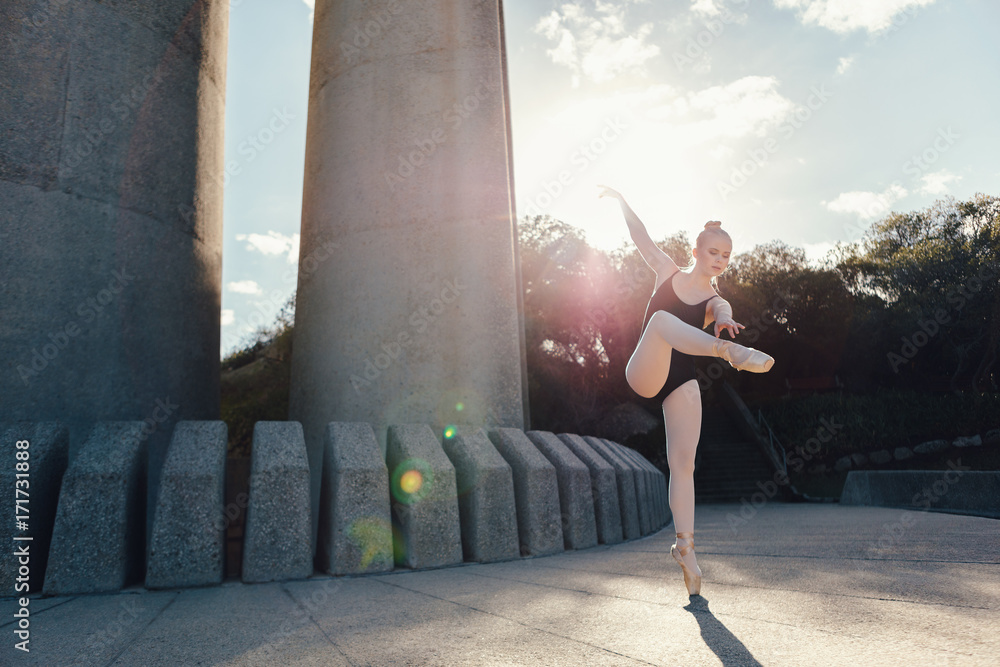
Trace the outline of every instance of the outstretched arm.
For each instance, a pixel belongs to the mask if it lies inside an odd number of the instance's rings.
[[[626,202],[620,193],[606,186],[599,186],[601,190],[598,197],[612,197],[618,199],[621,209],[630,232],[631,237],[640,255],[643,259],[657,275],[664,274],[670,274],[678,270],[676,263],[662,250],[653,242],[642,222]]]
[[[706,326],[713,321],[715,322],[714,333],[715,337],[720,337],[721,331],[728,330],[732,340],[740,330],[746,327],[734,321],[731,305],[721,297],[714,297],[709,302],[706,311]]]

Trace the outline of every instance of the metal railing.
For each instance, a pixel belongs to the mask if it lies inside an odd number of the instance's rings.
[[[757,418],[757,426],[759,430],[765,429],[768,437],[767,441],[771,457],[774,464],[779,469],[787,476],[787,458],[785,450],[778,439],[770,425],[764,417],[761,409],[758,409]]]
[[[786,450],[763,415],[762,410],[758,409],[757,418],[757,424],[758,430],[766,430],[768,436],[766,440],[761,439],[762,444],[768,447],[775,466],[782,472],[791,492],[803,500],[814,502],[834,502],[839,499],[832,497],[816,497],[799,491],[791,481],[788,475]]]

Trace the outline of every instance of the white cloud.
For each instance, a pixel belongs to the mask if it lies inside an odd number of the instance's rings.
[[[894,24],[903,22],[919,8],[933,4],[936,0],[773,0],[774,7],[781,9],[795,9],[802,24],[817,25],[838,33],[844,34],[859,30],[867,30],[870,34],[886,30]]]
[[[223,309],[221,312],[221,326],[227,326],[233,324],[235,320],[234,310],[230,309]]]
[[[775,77],[747,76],[727,84],[689,93],[651,110],[648,115],[654,119],[666,121],[674,125],[683,124],[686,132],[696,141],[705,141],[719,137],[763,136],[771,128],[786,119],[796,108],[794,103],[777,92],[778,81]]]
[[[278,255],[287,253],[287,263],[294,263],[298,260],[300,235],[296,234],[287,236],[272,230],[266,235],[253,233],[249,234],[237,234],[235,238],[239,241],[248,240],[247,250],[260,252],[266,255]]]
[[[839,213],[853,213],[863,219],[870,220],[884,215],[890,212],[892,204],[906,196],[908,192],[905,188],[897,184],[892,184],[887,189],[880,193],[864,191],[854,191],[842,193],[835,200],[828,202],[821,202],[828,210]]]
[[[314,20],[315,6],[315,0],[302,0],[310,9],[310,13],[308,19],[311,24]]]
[[[715,159],[720,160],[729,158],[736,152],[729,146],[724,144],[720,144],[709,151],[709,155]]]
[[[803,244],[802,247],[806,255],[807,261],[816,264],[821,263],[829,251],[835,247],[835,243],[825,241]]]
[[[923,185],[920,190],[921,194],[928,195],[940,195],[948,192],[948,183],[960,181],[962,177],[952,173],[947,170],[942,170],[926,174],[922,178]]]
[[[257,282],[252,280],[244,280],[242,281],[235,281],[228,283],[227,288],[232,292],[244,294],[260,294],[262,291]]]
[[[737,10],[748,6],[750,0],[691,0],[691,13],[701,19],[711,19],[706,23],[701,24],[708,28],[713,23],[717,29],[724,29],[725,25],[733,23],[744,24],[748,18],[748,13]],[[713,33],[716,37],[718,34]]]
[[[575,101],[549,117],[544,131],[549,151],[556,135],[569,137],[567,147],[571,153],[574,143],[591,134],[608,120],[621,117],[628,125],[628,135],[655,131],[677,149],[712,142],[711,156],[720,158],[734,151],[729,139],[747,136],[763,136],[790,117],[797,105],[777,92],[778,80],[773,77],[750,76],[722,85],[686,93],[666,84],[620,90],[608,95],[596,96]]]
[[[855,58],[852,56],[848,57],[841,57],[838,62],[837,73],[841,75],[845,73],[853,65]]]
[[[583,5],[583,0],[571,3],[566,3],[537,22],[534,31],[557,45],[546,52],[554,63],[566,66],[571,70],[574,87],[579,86],[582,76],[599,83],[626,72],[643,72],[643,63],[661,53],[659,47],[646,42],[653,28],[652,23],[645,23],[635,28],[625,29],[625,3],[619,4],[597,0],[591,15]]]
[[[691,10],[695,13],[711,17],[717,16],[722,12],[716,4],[716,0],[692,0],[692,5]]]

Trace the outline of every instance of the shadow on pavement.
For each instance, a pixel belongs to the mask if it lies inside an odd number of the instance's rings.
[[[692,614],[698,622],[703,640],[725,666],[740,667],[762,667],[741,641],[727,629],[723,623],[716,618],[709,608],[708,600],[700,595],[693,595],[684,609]]]

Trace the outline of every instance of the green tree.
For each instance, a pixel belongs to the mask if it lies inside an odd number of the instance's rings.
[[[625,381],[625,368],[640,334],[643,314],[654,284],[655,276],[631,245],[609,253],[591,248],[579,229],[545,215],[522,219],[519,224],[529,386],[533,428],[591,432],[602,416],[612,406],[637,399]],[[660,245],[679,263],[685,263],[691,248],[682,233],[665,239]]]
[[[864,303],[866,324],[856,334],[875,335],[881,352],[868,361],[881,367],[881,376],[891,384],[939,387],[997,390],[997,357],[1000,344],[1000,291],[996,288],[1000,270],[1000,198],[978,194],[968,201],[942,200],[921,211],[893,213],[873,224],[861,241],[835,249],[836,267],[848,288]]]

